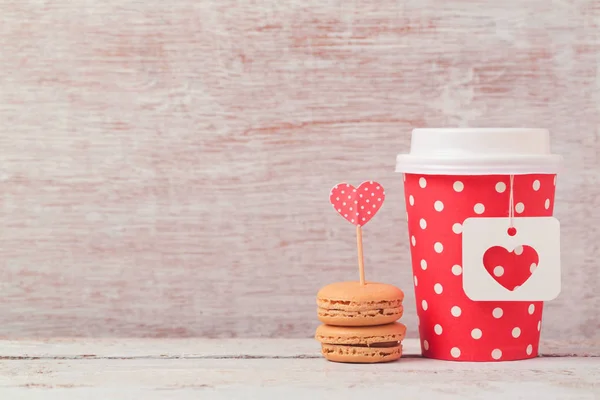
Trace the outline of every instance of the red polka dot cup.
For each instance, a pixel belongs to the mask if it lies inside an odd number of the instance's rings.
[[[468,298],[463,289],[462,272],[462,225],[465,219],[475,217],[508,217],[510,200],[510,177],[513,176],[514,214],[519,217],[552,217],[557,172],[561,162],[561,157],[550,153],[549,132],[541,129],[415,129],[412,134],[411,152],[398,156],[396,170],[403,173],[414,284],[423,357],[457,361],[507,361],[537,357],[542,320],[543,301],[474,301]],[[511,252],[496,250],[486,254],[484,261],[497,281],[506,287],[514,287],[524,278],[518,273],[522,268],[497,268],[493,266],[521,263],[532,273],[537,262],[537,253],[532,249],[520,245]]]

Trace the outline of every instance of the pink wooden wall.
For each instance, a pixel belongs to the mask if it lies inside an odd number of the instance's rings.
[[[411,128],[429,126],[545,126],[553,132],[554,150],[565,155],[566,169],[559,179],[556,212],[563,224],[564,288],[560,298],[546,307],[542,334],[549,338],[599,337],[600,268],[600,2],[593,0],[549,2],[545,0],[469,1],[409,0],[281,1],[186,0],[162,1],[25,0],[0,2],[0,309],[0,337],[50,336],[241,337],[309,337],[317,325],[314,296],[322,284],[356,277],[354,229],[333,212],[328,203],[329,188],[338,181],[376,179],[386,186],[387,200],[381,213],[364,229],[367,277],[396,284],[407,292],[405,321],[413,338],[417,332],[401,181],[393,171],[396,153],[407,150]]]

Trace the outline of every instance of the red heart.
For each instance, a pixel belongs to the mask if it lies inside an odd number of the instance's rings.
[[[512,251],[508,251],[505,247],[495,246],[490,248],[484,253],[483,262],[486,270],[497,282],[508,290],[513,291],[527,281],[538,266],[539,258],[535,249],[529,246],[518,246]]]
[[[354,225],[364,226],[377,213],[381,207],[385,198],[384,188],[379,183],[372,181],[368,181],[361,184],[358,188],[346,183],[340,183],[333,188],[330,195],[330,201],[336,211]]]

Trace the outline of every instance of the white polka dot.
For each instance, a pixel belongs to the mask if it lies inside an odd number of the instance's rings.
[[[345,194],[345,191],[343,190],[340,192],[343,194]]]
[[[373,197],[376,195],[373,193],[370,195]]]
[[[437,335],[441,335],[443,331],[443,329],[441,325],[437,324],[434,327],[434,331]]]
[[[443,291],[443,287],[440,283],[436,283],[434,286],[434,290],[436,294],[441,294]]]
[[[368,187],[367,188],[366,186],[365,191],[368,191]]]
[[[541,321],[542,320],[538,321],[537,328],[538,331],[542,330],[541,329]]]
[[[515,207],[515,211],[520,214],[521,213],[524,211],[525,207],[523,203],[522,202],[518,202]]]
[[[537,264],[536,263],[532,263],[530,267],[530,272],[532,273],[536,270],[537,266]]]
[[[491,354],[492,358],[496,360],[500,359],[502,356],[502,351],[499,349],[494,349]]]
[[[457,192],[462,192],[464,188],[464,184],[460,181],[455,181],[453,185],[453,189]]]
[[[550,206],[550,199],[546,199],[544,205],[545,209],[547,209],[548,210]]]
[[[443,251],[443,247],[442,243],[438,242],[437,241],[434,245],[434,250],[438,253],[442,253]]]
[[[427,184],[427,182],[425,178],[423,177],[422,176],[419,180],[419,185],[421,188],[425,188]]]
[[[426,229],[427,225],[427,224],[426,220],[422,218],[421,220],[420,218],[420,226],[422,229]]]
[[[414,276],[414,285],[417,286],[418,286],[418,281],[417,276]]]
[[[427,261],[424,259],[422,259],[420,263],[421,268],[424,270],[428,269],[427,268]]]
[[[481,203],[477,203],[474,207],[474,212],[477,214],[483,214],[485,210],[485,206]]]
[[[530,304],[528,308],[528,312],[531,316],[533,314],[535,310],[535,306],[534,304]]]
[[[339,201],[341,199],[338,197],[336,197],[336,201]]]
[[[459,265],[454,265],[452,268],[452,273],[457,276],[461,275],[462,271],[462,267]]]
[[[370,200],[368,199],[367,198],[366,203],[370,203]]]
[[[495,187],[496,191],[499,193],[503,193],[506,189],[506,184],[503,182],[498,182]]]
[[[414,204],[414,199],[413,195],[410,195],[409,198],[409,203],[412,207]]]
[[[512,335],[514,338],[518,338],[521,334],[521,329],[518,327],[514,327],[512,331]]]
[[[500,276],[504,275],[504,268],[501,266],[496,266],[493,271],[494,275],[497,277],[502,277]]]
[[[523,253],[523,249],[524,250],[522,245],[518,245],[520,246],[515,247],[514,252],[517,255],[521,255]]]
[[[481,329],[477,328],[476,328],[471,331],[471,335],[473,339],[480,339],[482,337],[482,333]]]
[[[353,219],[351,221],[353,224],[355,220]]]
[[[529,344],[526,349],[526,351],[527,355],[531,355],[533,350],[533,348],[531,344]]]
[[[429,348],[429,342],[426,340],[424,340],[423,343],[423,348],[426,350],[430,349]]]
[[[496,318],[501,318],[503,315],[503,310],[501,308],[497,307],[498,308],[494,308],[494,310],[492,312],[493,317]]]
[[[460,307],[458,306],[453,306],[451,309],[451,314],[455,317],[459,317],[461,315],[462,311]]]
[[[444,208],[444,203],[438,200],[434,203],[434,207],[436,211],[441,212]]]
[[[376,208],[376,205],[374,203],[373,208]]]
[[[425,310],[425,312],[428,308],[428,304],[426,300],[422,300],[422,302],[421,302],[423,310]]]
[[[463,228],[461,223],[455,223],[454,225],[453,223],[452,229],[455,234],[461,234]]]
[[[535,180],[533,183],[533,189],[534,191],[538,191],[539,190],[541,185],[539,180]]]
[[[351,207],[348,209],[351,211],[354,209]]]
[[[453,347],[450,352],[452,357],[456,358],[460,357],[461,353],[460,349],[456,347]]]
[[[414,247],[416,244],[416,240],[415,236],[412,236],[411,238],[411,242]]]
[[[553,183],[555,187],[556,185],[556,176],[554,176]]]

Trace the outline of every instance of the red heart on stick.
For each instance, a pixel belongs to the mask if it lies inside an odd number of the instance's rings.
[[[538,254],[534,248],[526,245],[522,245],[516,247],[513,251],[509,251],[505,248],[500,246],[495,246],[490,248],[484,253],[483,262],[486,270],[497,282],[508,290],[513,291],[528,280],[537,268],[539,260]]]
[[[368,181],[362,183],[358,188],[346,183],[340,183],[333,188],[330,195],[330,201],[336,211],[349,222],[358,226],[364,226],[379,210],[383,204],[385,197],[385,192],[383,186],[376,182],[372,181]]]

